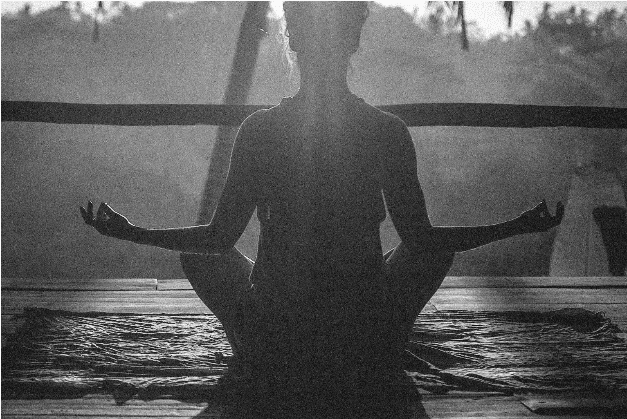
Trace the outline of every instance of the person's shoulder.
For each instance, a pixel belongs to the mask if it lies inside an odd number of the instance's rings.
[[[241,124],[241,128],[249,128],[262,126],[266,122],[268,118],[268,109],[260,109],[247,116]]]
[[[388,134],[401,132],[403,133],[407,131],[407,127],[404,121],[394,114],[380,109],[361,100],[360,105],[361,110],[368,124],[372,126],[378,131],[383,131]]]
[[[403,133],[408,132],[408,128],[406,124],[403,119],[396,115],[392,113],[386,111],[380,110],[381,113],[385,115],[384,124],[387,129],[390,129],[394,132],[401,132]]]
[[[276,122],[290,116],[290,107],[288,103],[286,103],[286,99],[284,99],[278,104],[266,109],[261,109],[256,111],[247,117],[242,124],[248,127],[254,127],[257,129],[273,127]]]
[[[391,150],[399,150],[399,154],[405,154],[409,149],[413,147],[413,141],[407,125],[401,118],[394,114],[380,109],[376,107],[363,102],[364,115],[361,119],[364,123],[364,128],[368,130],[373,137],[377,138],[377,143],[389,152]]]

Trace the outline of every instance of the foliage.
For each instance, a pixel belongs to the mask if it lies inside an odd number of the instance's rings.
[[[596,101],[603,105],[627,107],[627,7],[621,13],[615,9],[601,11],[595,18],[584,8],[578,10],[574,6],[567,10],[552,13],[550,4],[546,3],[536,26],[527,25],[527,36],[532,40],[536,50],[544,62],[556,68],[566,69],[577,75],[580,82],[579,89],[585,89],[586,85],[598,95]],[[624,133],[617,132],[606,134],[599,138],[587,136],[585,144],[578,144],[580,149],[588,148],[590,156],[577,164],[591,165],[600,170],[614,172],[624,185],[627,184],[627,138]]]
[[[554,13],[550,12],[551,8],[550,4],[546,3],[537,25],[530,33],[541,42],[546,43],[555,48],[566,48],[577,54],[585,55],[601,53],[608,49],[612,49],[620,44],[627,35],[627,9],[621,13],[614,9],[604,10],[593,20],[589,11],[584,8],[577,10],[574,6],[567,10]]]
[[[428,27],[436,31],[444,24],[452,26],[460,25],[460,38],[462,50],[469,51],[469,42],[466,17],[465,12],[465,1],[452,1],[436,2],[430,1],[426,4],[433,9],[428,18]],[[501,2],[508,21],[508,27],[511,27],[514,10],[513,0]],[[453,20],[445,18],[444,8],[436,3],[442,3],[452,13],[457,17]]]
[[[102,199],[145,227],[172,227],[193,224],[216,130],[206,127],[129,128],[2,123],[2,272],[4,276],[105,277],[181,277],[177,254],[100,237],[82,224],[77,208],[89,198]],[[73,5],[28,16],[2,17],[2,99],[96,103],[219,103],[223,98],[244,9],[243,4],[214,2],[181,3],[149,2],[135,9],[105,2],[105,16],[99,27],[99,41],[93,44],[93,16],[88,10],[76,11]],[[540,39],[536,21],[525,36],[473,43],[470,51],[460,51],[458,36],[442,36],[420,26],[404,11],[372,5],[359,52],[352,60],[351,88],[369,103],[460,102],[529,103],[535,104],[625,106],[624,53],[615,45],[598,52],[581,54]],[[411,130],[418,151],[419,173],[433,224],[448,225],[488,224],[513,217],[542,198],[565,200],[573,166],[573,144],[607,141],[607,132],[552,129],[513,130],[427,127]],[[522,236],[457,256],[452,275],[547,275],[552,235]],[[275,103],[292,93],[281,59],[283,50],[273,37],[263,39],[249,103]],[[246,254],[254,255],[257,237],[255,220],[239,244]],[[386,249],[398,242],[388,220],[380,234]],[[618,39],[623,43],[624,33],[615,18],[607,17]]]

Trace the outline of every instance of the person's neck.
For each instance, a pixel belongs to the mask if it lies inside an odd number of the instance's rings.
[[[301,80],[300,88],[296,96],[306,101],[325,102],[331,101],[333,102],[342,99],[351,94],[345,79],[343,83],[334,82],[330,82],[327,80],[320,80],[305,82]]]
[[[322,65],[318,62],[313,65],[309,65],[304,59],[300,66],[300,88],[296,96],[310,102],[324,103],[335,102],[342,99],[351,94],[346,77],[348,63],[341,63],[336,62],[328,66]]]

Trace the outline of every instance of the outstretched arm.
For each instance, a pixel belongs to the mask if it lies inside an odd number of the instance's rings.
[[[164,229],[147,229],[135,226],[105,203],[101,204],[95,216],[93,212],[93,205],[90,201],[86,208],[80,207],[81,214],[85,222],[104,235],[137,243],[183,252],[211,254],[224,252],[233,247],[243,232],[255,209],[257,189],[254,185],[254,149],[251,142],[259,133],[259,115],[252,115],[242,124],[234,144],[227,180],[219,202],[210,224],[180,228]]]
[[[565,209],[560,201],[557,205],[557,210],[554,216],[549,212],[546,202],[542,201],[540,204],[511,220],[492,225],[469,227],[433,227],[434,233],[430,233],[435,236],[436,242],[441,242],[443,247],[458,252],[469,250],[482,246],[489,243],[522,234],[540,232],[546,231],[560,224]]]
[[[407,127],[399,120],[395,120],[391,129],[387,130],[390,136],[382,153],[383,159],[383,168],[385,173],[384,194],[393,223],[402,241],[413,251],[422,251],[430,249],[438,249],[459,252],[465,251],[520,234],[545,231],[560,224],[565,207],[558,202],[556,216],[551,215],[544,201],[532,209],[511,220],[492,225],[469,227],[435,227],[431,225],[427,212],[423,193],[418,180],[415,149]]]

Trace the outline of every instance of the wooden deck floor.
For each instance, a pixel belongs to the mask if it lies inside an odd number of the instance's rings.
[[[52,280],[2,279],[2,334],[4,342],[7,333],[14,331],[17,325],[15,315],[21,313],[25,307],[38,307],[83,312],[87,311],[154,314],[167,313],[209,313],[208,309],[198,300],[187,280],[125,279],[79,280]],[[555,278],[535,277],[531,278],[513,277],[448,277],[431,301],[432,308],[443,310],[453,309],[503,311],[515,310],[539,311],[570,307],[576,307],[603,312],[621,328],[623,337],[627,338],[627,291],[627,277],[573,277]],[[73,400],[2,400],[2,416],[7,418],[40,417],[50,418],[59,417],[89,418],[104,417],[179,417],[217,418],[223,415],[221,408],[203,403],[191,403],[172,400],[130,401],[121,406],[116,405],[112,397],[96,395]],[[538,418],[591,417],[590,409],[599,401],[561,398],[506,396],[482,393],[452,393],[444,396],[424,394],[422,404],[426,413],[415,417],[444,418],[484,417],[501,418]],[[533,412],[529,407],[544,407],[542,416]],[[600,413],[596,416],[607,417],[607,413]],[[587,415],[575,415],[585,411]]]

